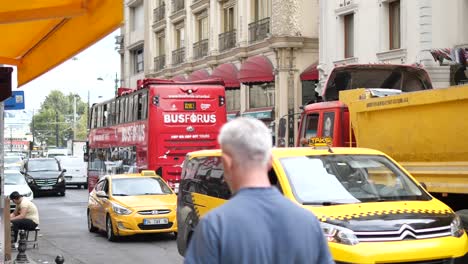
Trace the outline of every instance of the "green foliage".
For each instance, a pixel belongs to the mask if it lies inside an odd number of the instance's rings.
[[[76,95],[76,140],[86,140],[87,134],[86,126],[87,116],[87,103],[82,101],[79,96],[71,93],[65,96],[60,90],[52,90],[41,105],[40,109],[33,117],[34,121],[31,125],[31,130],[34,132],[36,144],[45,141],[48,146],[56,146],[56,131],[58,131],[58,147],[66,147],[66,141],[73,138],[73,126],[74,98]]]

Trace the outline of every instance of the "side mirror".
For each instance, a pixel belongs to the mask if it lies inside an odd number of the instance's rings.
[[[421,187],[423,187],[427,192],[427,186],[424,182],[420,182]]]
[[[286,133],[286,120],[283,116],[283,118],[280,118],[279,122],[278,131],[278,137],[280,138],[284,138]]]
[[[62,170],[63,174],[64,173],[68,171],[65,169]]]
[[[96,194],[97,197],[104,198],[108,198],[108,196],[105,192],[101,190],[102,191],[97,191]]]

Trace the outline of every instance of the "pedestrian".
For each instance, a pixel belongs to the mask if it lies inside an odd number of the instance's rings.
[[[10,198],[16,205],[15,210],[11,213],[10,218],[14,236],[13,242],[17,242],[18,234],[19,230],[34,230],[38,226],[39,222],[39,216],[37,207],[30,201],[26,199],[16,191],[15,191],[10,194]]]
[[[241,117],[229,122],[222,127],[218,140],[221,146],[225,180],[234,195],[225,204],[209,212],[200,220],[189,244],[185,259],[185,263],[207,264],[212,263],[238,264],[249,263],[266,263],[270,264],[297,263],[310,263],[325,264],[334,263],[329,252],[328,246],[318,221],[313,214],[284,197],[276,188],[271,186],[268,176],[268,172],[271,167],[271,152],[272,144],[268,128],[259,120]]]

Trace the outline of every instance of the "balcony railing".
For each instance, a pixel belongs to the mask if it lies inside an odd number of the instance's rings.
[[[185,49],[184,47],[173,51],[172,52],[172,64],[175,65],[182,64],[180,63],[184,62],[185,56]]]
[[[230,31],[219,34],[219,50],[221,51],[229,49],[235,47],[236,43],[236,30],[231,30],[233,31]]]
[[[179,11],[185,8],[185,0],[172,0],[172,12],[175,13],[178,11]]]
[[[164,19],[165,17],[165,4],[162,5],[154,9],[153,12],[154,23],[158,22]]]
[[[203,39],[205,40],[202,40],[193,44],[194,54],[194,59],[203,58],[201,57],[207,56],[208,52],[208,39]]]
[[[154,67],[155,71],[159,71],[163,69],[164,69],[165,65],[165,55],[161,55],[154,58]]]
[[[254,22],[249,24],[249,42],[252,43],[266,38],[270,32],[270,19],[269,17]]]

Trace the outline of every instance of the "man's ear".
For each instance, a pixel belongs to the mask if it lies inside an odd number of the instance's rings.
[[[229,154],[225,153],[223,153],[222,158],[224,168],[230,168],[228,169],[232,168],[232,162],[233,162],[232,158]]]

